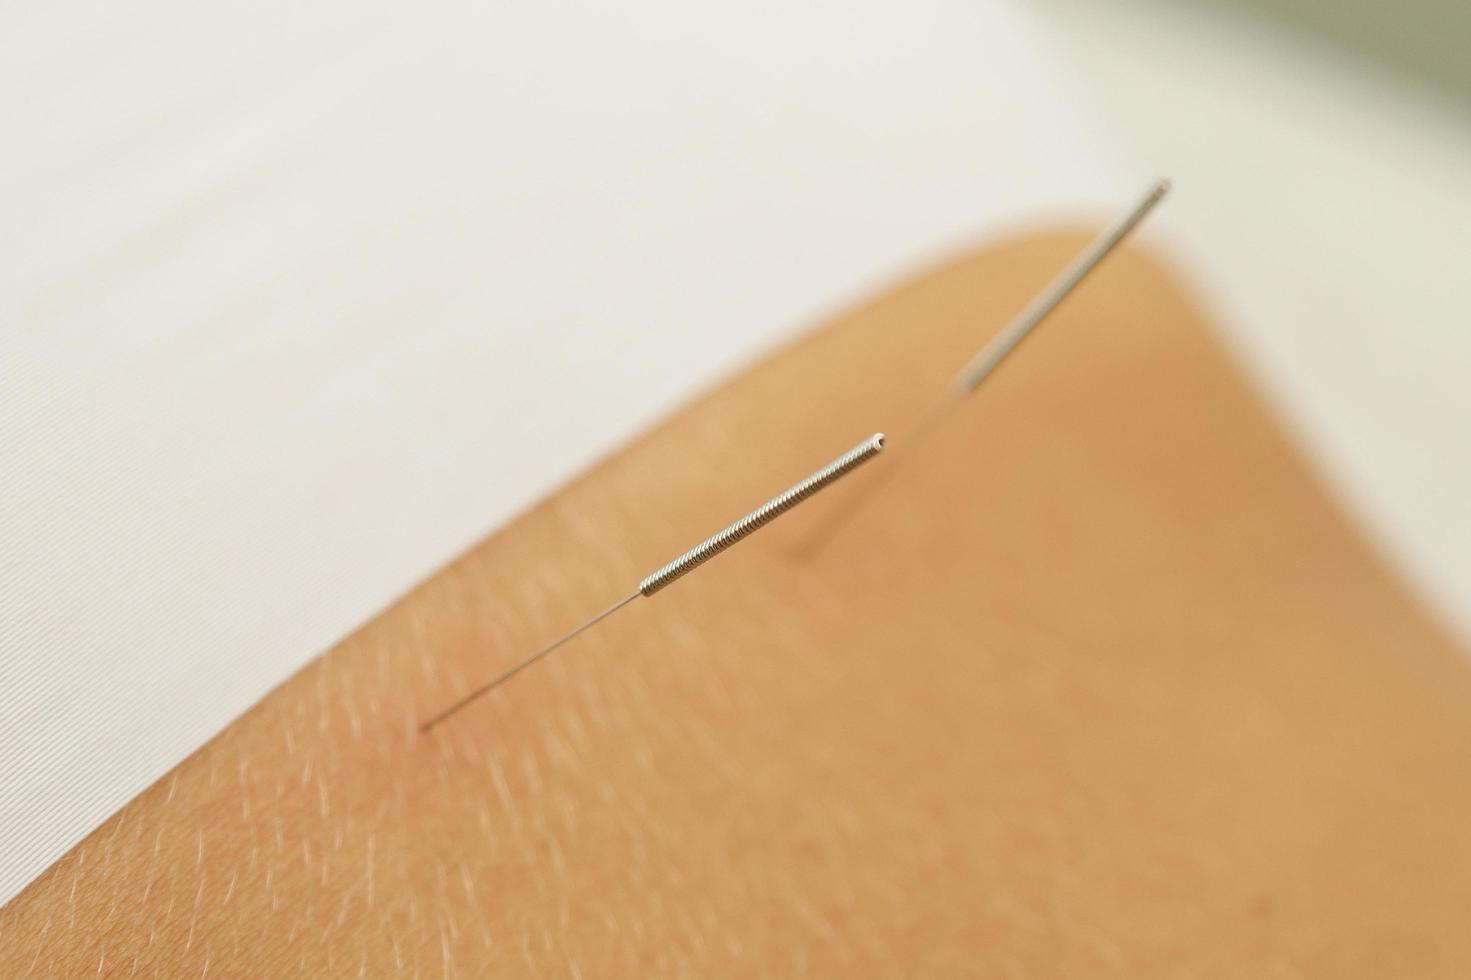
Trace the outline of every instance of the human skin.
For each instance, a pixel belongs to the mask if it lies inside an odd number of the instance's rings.
[[[972,253],[824,326],[668,420],[478,546],[286,683],[117,814],[0,912],[0,976],[1336,976],[1467,976],[1471,966],[1471,671],[1447,637],[1413,604],[1317,484],[1169,273],[1134,249],[1115,257],[983,388],[918,445],[904,440],[961,363],[1083,244],[1080,236],[1050,234]],[[415,723],[627,591],[650,569],[874,431],[888,432],[891,452],[655,597],[638,601],[425,736]]]

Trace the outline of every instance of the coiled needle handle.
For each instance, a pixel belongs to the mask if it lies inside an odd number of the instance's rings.
[[[751,512],[644,577],[634,591],[485,684],[477,688],[421,725],[420,732],[427,732],[475,700],[639,597],[653,595],[878,455],[884,448],[885,436],[877,432],[828,464],[774,497]]]
[[[874,457],[885,447],[885,436],[878,432],[819,470],[648,575],[639,584],[639,593],[650,597],[687,573],[720,553]]]

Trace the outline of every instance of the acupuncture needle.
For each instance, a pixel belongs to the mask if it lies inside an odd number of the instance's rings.
[[[908,434],[895,452],[901,454],[912,453],[958,406],[962,401],[979,387],[1105,258],[1117,248],[1167,194],[1172,186],[1169,180],[1161,178],[1153,183],[1131,208],[1099,234],[989,342],[955,375],[941,400],[927,412]],[[810,557],[827,539],[860,508],[864,494],[855,494],[843,506],[833,509],[800,550]],[[886,475],[891,478],[898,468],[892,461],[886,468]],[[871,493],[879,486],[871,481],[866,490]]]
[[[802,480],[783,491],[743,517],[646,575],[632,592],[491,680],[472,691],[422,724],[419,731],[427,732],[492,689],[503,683],[641,596],[651,597],[680,578],[878,455],[885,447],[885,435],[876,433]]]

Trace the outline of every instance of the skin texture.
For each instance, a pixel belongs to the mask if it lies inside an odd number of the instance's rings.
[[[975,252],[831,323],[690,407],[480,545],[288,682],[106,823],[0,913],[0,975],[9,976],[1321,976],[1466,976],[1471,969],[1471,671],[1445,636],[1412,604],[1319,488],[1166,271],[1135,250],[1114,257],[992,381],[918,445],[903,440],[960,364],[1085,241],[1057,234]],[[876,430],[889,432],[892,452],[652,599],[642,599],[425,737],[414,723],[629,590],[640,575]]]

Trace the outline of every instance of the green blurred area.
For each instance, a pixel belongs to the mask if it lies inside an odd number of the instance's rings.
[[[1260,20],[1270,22],[1317,43],[1327,43],[1366,63],[1393,72],[1409,82],[1449,98],[1471,115],[1471,0],[1244,0],[1172,0],[1246,14]]]

